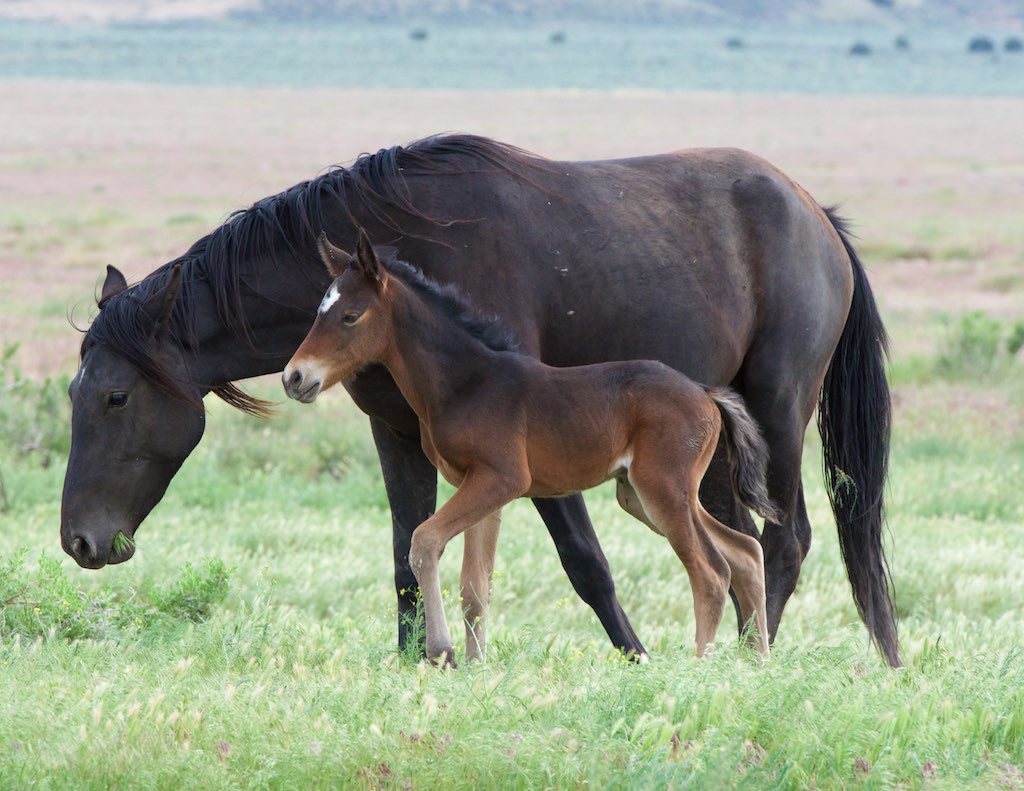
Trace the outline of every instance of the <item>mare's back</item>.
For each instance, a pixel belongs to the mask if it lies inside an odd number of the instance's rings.
[[[736,372],[756,331],[760,297],[791,248],[779,235],[807,227],[807,234],[826,234],[817,210],[785,177],[761,159],[735,149],[704,149],[630,159],[576,162],[511,160],[510,171],[467,162],[463,172],[442,177],[411,177],[412,200],[427,213],[442,218],[475,220],[443,228],[421,229],[445,245],[406,239],[401,252],[439,280],[458,282],[477,306],[506,318],[521,337],[525,350],[557,365],[574,365],[613,359],[656,358],[706,383],[727,383]]]

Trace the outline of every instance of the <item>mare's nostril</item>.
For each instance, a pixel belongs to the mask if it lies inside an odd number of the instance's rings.
[[[95,554],[92,545],[88,540],[80,536],[74,538],[71,544],[71,553],[75,559],[89,561],[95,558]]]
[[[287,385],[293,388],[297,387],[301,382],[302,378],[302,374],[297,370],[293,370],[291,374],[287,380]]]

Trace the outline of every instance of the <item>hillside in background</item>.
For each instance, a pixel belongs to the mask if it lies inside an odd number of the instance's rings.
[[[968,24],[984,27],[1003,26],[1024,27],[1024,5],[1017,0],[988,0],[982,3],[961,0],[616,0],[425,0],[200,0],[0,0],[0,18],[46,20],[71,22],[162,23],[239,18],[250,20],[305,20],[335,17],[354,17],[398,22],[430,19],[487,20],[561,20],[686,21],[737,24],[748,22],[847,22],[943,25]]]

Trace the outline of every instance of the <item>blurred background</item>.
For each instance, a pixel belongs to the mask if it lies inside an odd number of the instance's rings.
[[[489,134],[551,157],[588,158],[642,154],[690,146],[739,145],[767,157],[825,203],[839,202],[858,228],[868,260],[903,261],[883,276],[928,287],[938,265],[956,270],[957,289],[941,289],[949,310],[979,306],[1004,314],[1012,312],[999,296],[1020,280],[1021,97],[1024,92],[1024,7],[1008,0],[978,4],[951,0],[647,0],[360,2],[353,0],[39,0],[0,0],[0,277],[4,290],[0,338],[23,343],[16,359],[39,374],[68,370],[76,342],[64,319],[67,306],[86,321],[93,284],[107,262],[138,277],[179,253],[233,210],[365,152],[443,130]],[[50,269],[44,282],[37,275],[44,260]]]
[[[626,89],[885,94],[1019,95],[1022,89],[1019,64],[1006,57],[1021,52],[1024,9],[1012,0],[972,3],[955,0],[657,0],[498,1],[364,2],[357,0],[126,0],[119,2],[96,0],[2,0],[2,65],[5,76],[111,80],[167,84],[305,87],[468,89]]]

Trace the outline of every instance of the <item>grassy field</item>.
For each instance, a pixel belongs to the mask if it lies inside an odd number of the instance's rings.
[[[36,84],[0,86],[0,98],[25,110],[0,152],[0,338],[8,348],[0,374],[0,788],[206,787],[535,788],[557,787],[1024,787],[1024,493],[1024,269],[1017,132],[1024,127],[1021,105],[1002,101],[778,99],[780,110],[766,97],[508,94],[488,96],[196,91]],[[709,660],[691,658],[692,608],[684,572],[666,544],[619,511],[607,487],[587,496],[623,602],[653,661],[632,667],[611,652],[595,617],[573,594],[539,519],[527,502],[507,508],[498,559],[488,660],[444,674],[396,651],[387,505],[366,421],[339,393],[310,408],[287,402],[272,421],[254,421],[213,401],[206,436],[140,532],[134,560],[98,573],[80,570],[58,549],[59,500],[69,436],[65,381],[73,372],[77,334],[66,325],[69,305],[83,321],[103,263],[116,263],[137,277],[185,247],[229,210],[365,149],[448,127],[489,132],[553,155],[596,156],[718,142],[743,144],[772,158],[824,202],[843,199],[856,225],[896,345],[892,371],[896,405],[889,544],[906,669],[883,668],[855,615],[821,483],[817,438],[809,434],[805,469],[814,544],[771,657],[764,665],[737,647],[730,615]],[[320,107],[361,109],[329,139],[327,121],[290,124],[259,113],[267,105],[311,112]],[[441,565],[451,623],[457,623],[458,545]],[[999,119],[981,138],[969,116]],[[620,105],[618,130],[607,117],[609,101]],[[259,383],[263,395],[281,398],[273,383]]]

